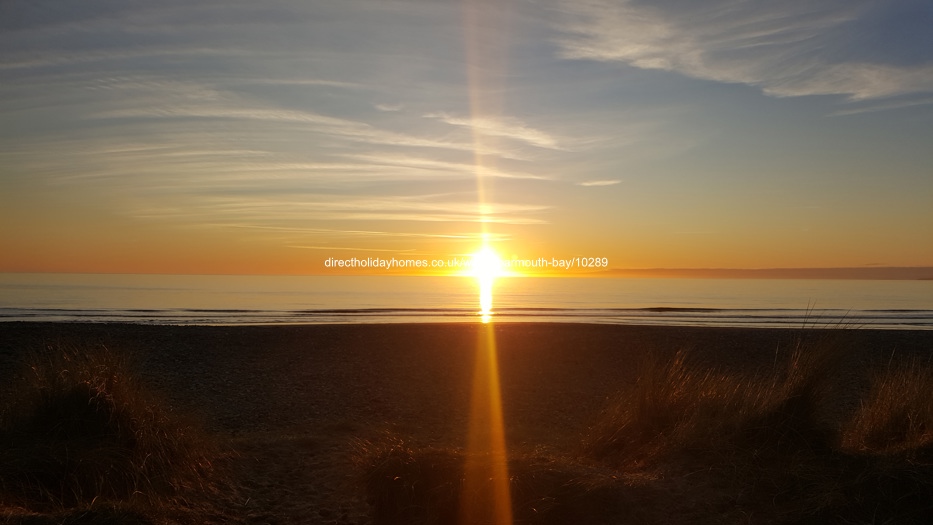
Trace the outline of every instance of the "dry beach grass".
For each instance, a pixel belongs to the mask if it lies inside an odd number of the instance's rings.
[[[7,323],[0,325],[0,373],[3,413],[0,425],[0,515],[8,523],[452,523],[460,502],[474,352],[484,327],[476,325],[356,325],[268,327],[158,327],[135,325]],[[517,523],[924,523],[933,518],[933,376],[927,354],[933,346],[933,332],[850,330],[768,330],[538,324],[496,325],[514,515]]]

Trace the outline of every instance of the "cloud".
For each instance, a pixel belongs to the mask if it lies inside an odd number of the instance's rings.
[[[227,79],[213,80],[209,78],[185,80],[142,75],[130,76],[106,76],[89,80],[78,79],[69,83],[85,96],[85,104],[78,114],[83,121],[142,121],[150,129],[155,129],[154,121],[194,122],[189,129],[210,120],[226,120],[240,123],[237,127],[249,129],[256,126],[250,122],[260,122],[279,127],[272,131],[280,133],[294,130],[283,126],[297,126],[298,130],[320,133],[338,141],[349,141],[364,144],[405,148],[425,148],[471,152],[477,147],[467,135],[436,138],[401,130],[388,129],[363,120],[327,115],[309,108],[287,107],[263,97],[245,95],[229,86],[248,82],[241,79],[234,81]],[[484,145],[483,153],[503,158],[516,159],[525,157],[512,148]],[[342,82],[309,80],[307,86],[339,87]],[[292,80],[266,79],[265,84],[288,85]],[[524,128],[510,131],[530,135],[535,131]],[[400,126],[411,127],[406,119],[401,119]]]
[[[473,149],[473,145],[465,142],[445,141],[426,138],[379,129],[367,123],[327,116],[311,111],[251,107],[199,104],[197,105],[167,105],[160,107],[141,107],[117,110],[102,111],[92,116],[99,119],[129,119],[134,118],[189,119],[193,118],[210,119],[223,119],[245,121],[263,121],[277,123],[303,124],[327,134],[362,142],[385,145],[450,149],[469,151]]]
[[[375,252],[392,252],[401,253],[414,251],[414,249],[386,249],[370,248],[348,247],[326,246],[314,246],[290,245],[289,248],[305,249],[324,250],[354,251]]]
[[[609,186],[618,184],[622,182],[621,180],[594,180],[590,181],[586,181],[578,183],[578,185],[586,187],[590,187]]]
[[[422,155],[381,152],[324,155],[314,152],[295,152],[275,146],[267,150],[249,149],[236,140],[205,141],[200,133],[181,133],[160,141],[144,142],[133,136],[103,141],[92,139],[78,139],[61,143],[47,142],[31,145],[23,151],[55,150],[56,156],[20,154],[20,166],[46,173],[51,184],[106,183],[109,187],[129,186],[134,192],[145,193],[161,188],[171,193],[252,191],[259,192],[294,191],[296,186],[311,188],[318,186],[358,187],[365,182],[441,181],[474,180],[478,176],[523,180],[549,180],[548,177],[511,169],[451,161],[427,151]],[[168,136],[173,127],[168,127],[163,135]]]
[[[792,1],[763,3],[738,0],[721,0],[699,3],[686,3],[673,0],[644,3],[631,0],[577,0],[562,2],[560,9],[565,16],[557,24],[562,36],[557,40],[564,58],[621,62],[638,68],[671,71],[695,78],[756,86],[770,96],[843,95],[853,101],[933,91],[933,51],[928,52],[927,62],[899,63],[893,60],[884,61],[867,52],[846,52],[852,41],[862,37],[851,29],[866,17],[876,16],[868,0],[854,1],[830,0],[819,2]]]
[[[928,97],[926,98],[907,100],[900,100],[883,103],[875,103],[836,111],[830,114],[830,116],[846,116],[873,112],[900,109],[933,104],[933,98]]]
[[[369,165],[402,167],[425,171],[429,173],[447,173],[472,178],[478,175],[489,177],[516,179],[549,180],[550,177],[523,172],[499,169],[480,165],[445,161],[429,158],[398,155],[353,155],[351,158],[369,163]]]
[[[462,68],[462,13],[456,5],[442,3],[345,1],[333,5],[289,0],[260,5],[244,0],[209,0],[195,4],[174,0],[148,5],[91,0],[77,4],[25,7],[22,16],[0,20],[10,52],[0,55],[0,118],[11,125],[0,131],[0,159],[7,169],[42,191],[67,192],[95,207],[123,215],[190,227],[227,228],[243,235],[270,234],[302,246],[352,246],[363,237],[385,237],[387,242],[420,242],[416,235],[461,242],[476,240],[475,233],[436,234],[441,230],[467,231],[484,222],[514,225],[546,224],[550,185],[524,193],[512,193],[558,173],[559,153],[580,145],[589,124],[579,123],[581,132],[552,133],[533,122],[511,117],[470,118]],[[479,206],[473,181],[477,176],[501,179],[500,201]],[[0,181],[0,192],[13,187],[6,179]],[[606,141],[616,146],[622,141],[615,135]],[[450,223],[418,227],[419,222]]]
[[[331,229],[289,226],[274,226],[230,223],[221,225],[230,228],[249,229],[299,234],[312,234],[317,237],[363,237],[376,238],[391,237],[465,240],[482,240],[482,239],[499,241],[511,238],[509,235],[483,232],[443,233],[435,233],[388,231]]]
[[[234,49],[208,48],[184,48],[180,46],[162,46],[136,50],[99,50],[95,49],[76,51],[64,49],[56,49],[52,52],[44,53],[11,53],[0,59],[0,70],[25,70],[66,66],[101,67],[105,63],[115,63],[146,59],[157,59],[171,57],[175,59],[186,58],[216,59],[231,58],[244,58],[252,55],[249,51]]]
[[[548,223],[537,215],[547,210],[548,206],[502,203],[485,203],[481,205],[469,200],[452,200],[443,195],[352,195],[314,194],[296,195],[283,193],[271,195],[192,195],[173,199],[170,204],[140,202],[126,212],[138,218],[171,220],[191,223],[222,225],[237,224],[243,227],[283,227],[287,229],[320,221],[378,221],[493,223],[527,225]]]
[[[506,117],[501,118],[475,117],[469,118],[454,116],[442,112],[425,114],[424,117],[438,120],[454,126],[465,127],[481,135],[507,138],[540,148],[560,150],[557,139],[542,131],[529,127],[518,119]]]

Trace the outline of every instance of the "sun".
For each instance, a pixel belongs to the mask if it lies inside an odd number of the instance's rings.
[[[482,314],[484,322],[488,322],[490,316],[492,312],[492,304],[493,300],[492,293],[493,282],[495,278],[503,275],[502,266],[502,261],[493,249],[487,246],[476,252],[472,255],[471,262],[471,275],[477,279],[480,289],[480,313]]]
[[[493,279],[502,275],[502,261],[496,252],[491,248],[487,246],[472,254],[471,259],[471,274],[478,279]]]

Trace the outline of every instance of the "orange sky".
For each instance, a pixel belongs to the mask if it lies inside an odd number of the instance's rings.
[[[650,9],[635,4],[555,2],[552,10],[521,3],[476,1],[416,9],[411,5],[271,2],[257,11],[232,5],[222,15],[184,5],[169,7],[24,11],[3,34],[10,44],[0,63],[0,272],[61,272],[295,274],[342,273],[323,264],[329,258],[445,259],[469,255],[486,241],[506,259],[604,257],[612,268],[740,268],[933,266],[933,75],[925,32],[912,23],[918,13],[869,9],[864,1],[830,3],[814,9],[775,4],[756,14],[737,9],[718,17],[696,17],[663,2]]]

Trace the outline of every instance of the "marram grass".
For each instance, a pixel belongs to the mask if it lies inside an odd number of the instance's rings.
[[[515,523],[543,525],[633,523],[671,524],[740,523],[786,524],[819,523],[933,523],[933,367],[916,359],[896,359],[865,372],[867,386],[844,375],[845,346],[823,342],[815,346],[800,343],[764,370],[741,373],[693,362],[689,352],[679,352],[670,361],[647,356],[634,383],[623,387],[583,436],[577,452],[511,451],[509,465]],[[376,524],[444,524],[465,503],[457,492],[463,481],[463,464],[471,459],[460,449],[417,448],[396,436],[360,444],[359,463]],[[836,396],[853,396],[859,401],[841,411]]]
[[[193,422],[176,414],[163,402],[143,387],[124,358],[106,348],[54,348],[31,357],[28,363],[3,391],[0,409],[0,506],[24,511],[59,512],[85,523],[124,522],[145,522],[142,515],[193,506],[206,495],[217,489],[217,483],[222,477],[216,460],[223,455],[216,443]]]

